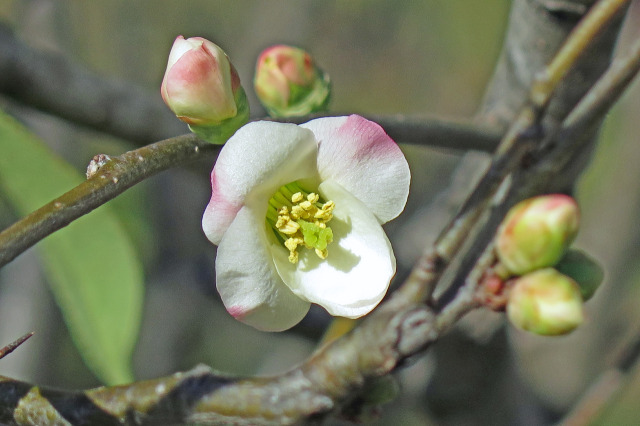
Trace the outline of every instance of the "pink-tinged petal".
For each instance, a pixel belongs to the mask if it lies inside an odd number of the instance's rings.
[[[203,44],[200,42],[195,42],[191,39],[187,40],[180,34],[174,41],[169,56],[167,65],[167,69],[171,68],[183,54],[197,46],[199,44]]]
[[[325,181],[320,185],[319,190],[322,196],[335,202],[334,218],[328,224],[333,231],[334,239],[327,247],[329,254],[326,260],[319,259],[312,250],[299,249],[299,261],[296,265],[288,262],[288,251],[272,250],[276,267],[281,277],[294,293],[310,302],[320,304],[332,315],[356,318],[368,313],[382,300],[396,269],[395,258],[390,244],[378,220],[363,203],[334,181]]]
[[[231,69],[228,59],[222,50],[216,46],[216,50],[207,47],[204,42],[200,42],[199,46],[184,51],[171,67],[167,68],[162,87],[162,94],[165,101],[177,115],[190,124],[199,124],[205,122],[218,121],[235,116],[237,111],[231,84]],[[173,59],[173,54],[169,60]]]
[[[227,310],[237,319],[260,330],[269,331],[282,331],[294,326],[307,314],[310,304],[296,296],[282,281],[276,270],[271,257],[270,242],[267,238],[264,219],[266,207],[262,210],[243,207],[238,213],[219,245],[216,261],[216,283],[218,291]]]
[[[312,130],[319,143],[318,160],[318,168],[321,180],[333,179],[358,198],[372,211],[382,224],[399,215],[404,208],[409,193],[410,173],[406,159],[396,143],[389,137],[379,125],[356,115],[346,117],[332,117],[313,120],[300,126]]]
[[[316,164],[317,144],[311,131],[292,124],[269,122],[251,122],[241,128],[227,141],[218,158],[211,175],[212,189],[212,196],[203,216],[203,229],[209,240],[215,244],[219,244],[225,232],[250,193],[254,197],[263,198],[265,209],[269,199],[280,186],[299,179],[313,178],[317,173]]]

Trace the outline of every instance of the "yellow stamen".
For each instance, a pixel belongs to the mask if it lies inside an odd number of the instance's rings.
[[[306,212],[310,212],[313,210],[317,210],[317,209],[311,202],[307,201],[303,201],[299,203],[299,206]]]
[[[297,222],[293,221],[288,217],[283,216],[279,216],[276,224],[276,228],[281,232],[286,235],[295,235],[301,227]]]
[[[326,259],[328,255],[327,244],[333,240],[333,234],[331,229],[327,227],[327,223],[333,218],[334,201],[328,201],[320,204],[320,196],[316,193],[308,193],[302,190],[297,183],[293,183],[284,186],[270,199],[267,215],[267,221],[279,234],[284,245],[289,251],[289,261],[296,264],[299,260],[298,247],[302,246],[308,249],[313,249],[319,258]]]
[[[291,198],[291,201],[294,203],[298,203],[303,200],[303,196],[301,192],[296,192],[298,193],[293,194]]]
[[[302,207],[298,205],[294,205],[292,208],[291,212],[291,216],[295,219],[306,218],[308,218],[308,215]]]

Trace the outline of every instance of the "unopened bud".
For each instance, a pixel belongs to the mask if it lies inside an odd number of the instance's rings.
[[[299,48],[283,45],[277,45],[264,50],[259,57],[257,64],[254,85],[256,93],[260,101],[270,115],[274,117],[283,117],[300,116],[315,112],[325,111],[329,102],[330,92],[330,80],[328,75],[316,66],[310,54]]]
[[[212,42],[200,37],[186,39],[179,35],[174,42],[169,57],[166,71],[161,86],[161,93],[164,101],[179,119],[187,123],[192,131],[202,138],[214,143],[223,143],[240,127],[248,121],[249,111],[248,103],[238,75],[224,51]]]
[[[524,330],[541,335],[559,335],[571,332],[583,322],[583,300],[578,285],[570,278],[551,268],[544,268],[517,278],[510,291],[507,303],[507,314],[511,322],[516,326]]]
[[[562,257],[566,249],[572,242],[577,234],[579,223],[579,212],[578,207],[574,199],[561,193],[527,199],[517,204],[510,210],[499,228],[496,239],[496,251],[500,261],[512,274],[521,275],[534,270],[555,265]]]
[[[555,267],[559,272],[572,278],[579,286],[582,296],[585,301],[590,299],[594,294],[604,279],[604,270],[596,261],[580,250],[569,250]]]

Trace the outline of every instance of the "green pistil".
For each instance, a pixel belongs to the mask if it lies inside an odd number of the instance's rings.
[[[301,246],[315,250],[318,257],[325,259],[328,253],[327,246],[333,239],[333,232],[326,224],[331,220],[334,203],[321,200],[316,195],[305,190],[295,181],[279,188],[277,192],[272,196],[267,207],[266,220],[267,225],[274,230],[276,237],[290,252],[289,260],[295,264],[298,259],[297,247]],[[294,197],[298,193],[302,194],[301,200],[299,195]]]
[[[303,220],[299,220],[296,222],[300,225],[305,244],[321,251],[324,251],[329,243],[333,241],[333,233],[331,228],[327,227],[323,228],[313,223]]]

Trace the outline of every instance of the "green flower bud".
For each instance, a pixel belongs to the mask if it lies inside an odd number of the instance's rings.
[[[572,278],[579,286],[582,296],[585,301],[591,298],[604,279],[604,270],[596,261],[580,250],[569,250],[566,254],[555,267],[559,272]]]
[[[513,207],[508,213],[497,232],[496,241],[496,252],[501,263],[514,275],[521,275],[534,270],[555,265],[562,257],[566,249],[572,242],[577,234],[579,221],[579,212],[578,207],[574,199],[566,195],[560,194],[553,194],[524,200]]]
[[[270,115],[274,117],[284,117],[299,116],[327,110],[330,94],[330,80],[328,75],[316,66],[311,56],[303,50],[295,47],[281,45],[277,45],[264,50],[259,57],[257,64],[254,85],[256,93],[260,101]]]
[[[524,330],[541,335],[559,335],[568,333],[572,331],[583,322],[583,300],[578,286],[576,282],[552,268],[545,268],[530,273],[516,279],[509,293],[507,304],[507,314],[512,324]]]

